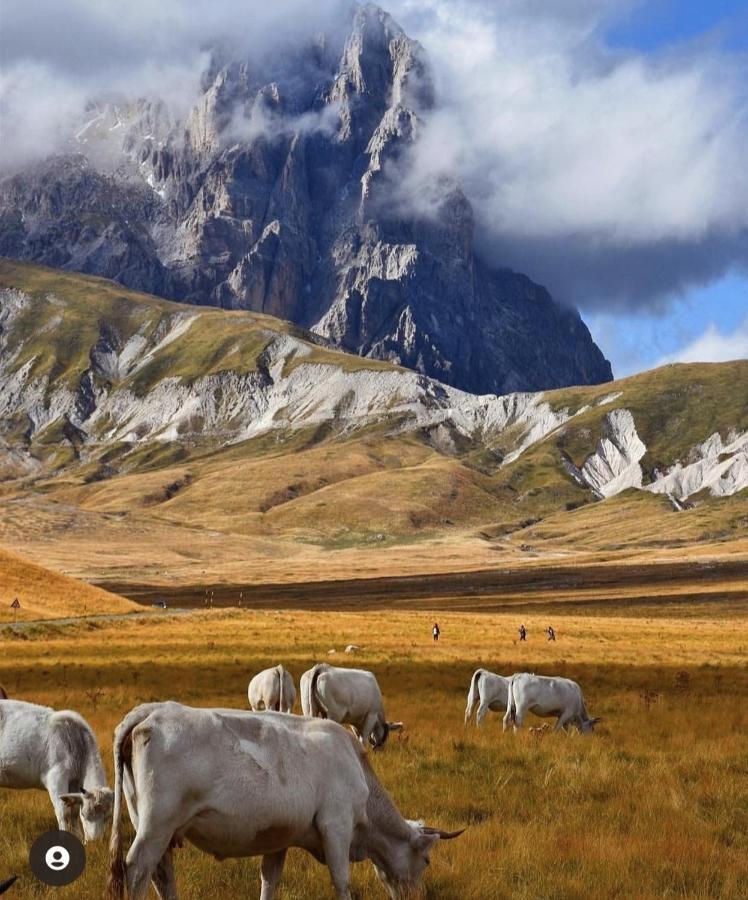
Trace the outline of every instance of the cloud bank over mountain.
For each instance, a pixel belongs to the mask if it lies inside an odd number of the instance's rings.
[[[635,4],[621,0],[561,0],[553,4],[512,0],[396,0],[384,5],[428,51],[437,87],[437,106],[426,114],[414,153],[392,177],[397,201],[427,216],[438,201],[439,176],[446,172],[459,179],[475,210],[480,253],[494,265],[508,265],[547,285],[556,297],[591,310],[656,310],[665,308],[670,297],[748,263],[748,182],[743,171],[748,152],[747,60],[711,41],[646,54],[609,48],[605,29]],[[283,48],[324,32],[334,41],[346,22],[351,3],[331,0],[314,4],[293,0],[264,5],[228,0],[203,5],[133,0],[126,5],[80,0],[64,4],[46,0],[32,4],[11,0],[6,3],[0,49],[4,63],[1,85],[6,166],[59,149],[71,122],[84,121],[86,101],[100,94],[159,94],[181,114],[197,97],[210,46],[226,45],[250,58],[274,56],[282,66]]]

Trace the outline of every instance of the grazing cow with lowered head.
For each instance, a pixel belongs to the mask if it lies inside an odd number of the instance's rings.
[[[111,815],[113,794],[108,787],[97,741],[90,727],[79,714],[67,710],[61,711],[16,700],[5,700],[0,705],[0,788],[46,789],[52,802],[59,829],[73,832],[87,842],[102,837]]]
[[[403,726],[401,722],[388,723],[385,717],[381,691],[373,673],[364,670],[335,667],[323,662],[302,674],[300,683],[302,710],[305,716],[327,718],[352,727],[362,743],[368,741],[375,750],[385,744],[391,731],[401,730]]]
[[[569,725],[574,725],[581,733],[591,733],[601,718],[590,718],[587,711],[580,686],[572,680],[561,677],[548,677],[525,673],[512,675],[509,680],[506,713],[503,720],[504,731],[512,723],[515,731],[522,726],[525,716],[528,711],[540,717],[558,717],[554,731],[564,729]]]
[[[113,900],[122,900],[127,885],[129,900],[144,900],[151,880],[160,898],[177,899],[171,848],[185,839],[217,859],[261,856],[261,900],[273,900],[288,848],[303,848],[328,867],[338,900],[350,900],[349,863],[370,859],[392,897],[403,897],[417,886],[436,842],[459,834],[443,832],[404,819],[370,768],[364,750],[346,730],[334,722],[291,716],[272,711],[256,713],[225,709],[192,708],[173,702],[143,704],[130,712],[116,729],[114,740],[115,796],[111,848],[109,890]],[[120,819],[123,791],[136,835],[124,861]]]
[[[473,713],[475,705],[479,702],[476,720],[476,724],[480,726],[485,716],[489,710],[496,711],[505,711],[507,703],[508,678],[490,672],[484,669],[477,669],[473,674],[468,694],[464,721],[466,726]]]
[[[248,687],[248,698],[250,707],[253,711],[272,710],[288,713],[292,713],[296,700],[296,691],[292,676],[281,664],[262,671],[252,678]]]

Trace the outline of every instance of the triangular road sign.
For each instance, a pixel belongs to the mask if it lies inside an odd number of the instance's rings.
[[[19,598],[15,598],[11,604],[11,608],[14,609],[20,609],[21,605],[18,599]]]

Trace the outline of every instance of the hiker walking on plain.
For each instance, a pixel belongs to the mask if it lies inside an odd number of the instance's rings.
[[[555,629],[551,626],[547,627],[548,641],[554,641],[555,643],[556,638]]]
[[[519,627],[518,631],[519,635],[519,640],[522,641],[526,641],[527,631],[524,625],[523,624]]]
[[[433,639],[434,643],[438,642],[440,634],[440,629],[438,623],[435,622],[432,629]]]

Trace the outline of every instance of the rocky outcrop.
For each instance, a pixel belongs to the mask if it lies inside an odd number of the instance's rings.
[[[392,202],[392,185],[399,162],[418,139],[420,123],[434,106],[433,90],[424,51],[378,6],[357,7],[344,46],[323,38],[298,49],[295,58],[252,63],[215,55],[205,76],[202,95],[186,121],[175,121],[161,102],[142,100],[127,106],[101,103],[82,127],[74,129],[76,151],[0,183],[0,253],[114,278],[129,286],[193,303],[264,312],[298,323],[351,352],[398,363],[468,391],[501,393],[609,381],[612,372],[576,311],[555,303],[545,289],[505,267],[479,259],[474,252],[472,208],[457,185],[433,187],[442,199],[434,215],[424,218]]]
[[[683,502],[704,490],[713,496],[730,496],[748,487],[748,432],[742,434],[732,433],[724,443],[719,433],[715,433],[702,443],[692,449],[687,464],[678,461],[663,471],[655,471],[653,479],[644,485],[644,474],[640,463],[647,449],[637,432],[633,416],[630,410],[622,408],[608,412],[603,420],[603,433],[594,453],[587,457],[581,469],[567,459],[563,460],[564,466],[577,482],[590,488],[600,498],[611,497],[629,488],[640,488],[654,493],[667,494],[676,509],[683,509]]]
[[[665,493],[681,502],[704,490],[713,496],[729,496],[748,487],[748,433],[738,434],[732,432],[724,442],[719,433],[714,433],[705,441],[692,450],[688,461],[684,464],[679,461],[665,472],[660,474],[647,489],[659,493]]]

